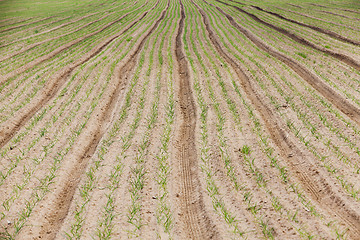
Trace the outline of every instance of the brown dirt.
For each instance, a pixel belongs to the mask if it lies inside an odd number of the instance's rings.
[[[183,52],[182,35],[184,27],[185,15],[183,3],[180,0],[181,10],[181,17],[178,30],[176,37],[176,45],[175,54],[178,66],[180,85],[179,89],[180,111],[182,119],[178,135],[178,152],[177,156],[179,159],[181,167],[180,173],[181,177],[181,191],[180,195],[181,201],[181,218],[182,216],[184,226],[183,231],[186,232],[188,239],[218,239],[218,234],[216,228],[211,222],[204,209],[204,204],[201,194],[197,188],[199,180],[195,170],[194,169],[197,165],[197,154],[195,140],[196,112],[194,100],[190,84],[188,64],[186,60]]]

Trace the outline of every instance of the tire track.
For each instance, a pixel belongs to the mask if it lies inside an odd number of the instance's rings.
[[[11,30],[26,26],[36,23],[50,19],[56,17],[54,16],[50,16],[52,17],[47,17],[36,21],[25,24],[20,25],[11,27],[6,29],[0,30],[0,33],[6,32]]]
[[[145,6],[147,2],[145,4],[134,10],[107,24],[100,29],[97,30],[82,37],[76,39],[57,48],[51,52],[31,62],[26,64],[18,69],[12,72],[5,75],[0,81],[1,86],[5,81],[22,73],[32,68],[41,63],[54,57],[60,53],[81,42],[103,31],[122,20],[130,14],[136,11]],[[92,24],[101,20],[111,14],[109,14],[99,19],[87,24],[79,29],[72,32],[43,41],[29,46],[25,49],[19,51],[9,56],[5,57],[5,59],[0,59],[0,62],[32,49],[33,48],[42,44],[56,39],[78,31]],[[144,12],[147,13],[148,11]]]
[[[15,115],[15,119],[10,119],[2,124],[2,126],[0,129],[0,148],[2,148],[5,144],[9,142],[12,137],[17,133],[22,126],[24,126],[29,119],[53,98],[61,87],[66,81],[68,77],[75,68],[84,63],[88,61],[99,53],[114,40],[119,37],[131,28],[140,21],[147,15],[149,11],[146,11],[139,19],[135,21],[125,29],[119,33],[112,36],[108,38],[103,42],[94,48],[87,54],[69,66],[66,67],[52,78],[44,89],[37,101],[30,103],[26,109],[22,112]],[[125,14],[122,18],[127,16]]]
[[[360,71],[360,64],[356,61],[350,57],[343,54],[334,52],[329,50],[325,48],[320,47],[305,39],[295,34],[290,32],[287,30],[274,25],[263,20],[259,18],[255,15],[248,12],[236,6],[231,5],[219,0],[216,0],[216,1],[232,7],[241,12],[247,15],[256,21],[266,26],[279,32],[297,42],[303,45],[311,48],[318,51],[328,54],[333,57],[356,69],[356,70]]]
[[[230,22],[230,23],[242,33],[258,47],[269,54],[278,59],[287,65],[292,69],[302,78],[315,89],[319,92],[329,101],[341,111],[351,119],[359,125],[360,125],[360,110],[355,107],[330,87],[322,82],[318,77],[314,75],[308,70],[298,63],[292,59],[280,53],[272,48],[268,46],[248,30],[238,24],[233,18],[233,17],[226,13],[220,8],[211,4],[211,5],[219,10]],[[220,1],[216,0],[217,1],[227,5],[227,4]]]
[[[360,46],[360,42],[355,40],[349,39],[336,33],[329,30],[323,29],[319,27],[314,26],[299,22],[292,19],[287,18],[281,15],[280,14],[265,10],[257,6],[252,5],[252,7],[256,8],[258,10],[265,12],[281,19],[298,25],[304,27],[308,28],[313,30],[327,35],[335,39],[358,46]]]
[[[182,118],[182,122],[179,129],[178,142],[179,145],[177,154],[179,158],[181,168],[180,173],[181,181],[180,185],[181,193],[180,197],[182,217],[183,219],[184,227],[183,231],[186,232],[188,239],[218,239],[219,237],[215,225],[213,225],[204,208],[204,202],[199,187],[200,185],[197,172],[195,169],[198,167],[197,162],[197,153],[195,141],[196,113],[195,105],[190,84],[190,79],[188,66],[183,49],[182,36],[184,28],[185,14],[183,3],[179,0],[181,8],[181,16],[178,31],[176,37],[176,44],[175,55],[179,71],[179,95],[180,113]]]
[[[327,209],[329,213],[339,217],[350,226],[350,235],[354,238],[360,237],[360,216],[355,210],[347,206],[345,201],[332,190],[332,186],[329,185],[324,177],[319,174],[315,166],[313,166],[304,154],[300,150],[289,138],[287,133],[281,123],[276,121],[276,118],[271,110],[256,93],[256,91],[253,87],[249,78],[242,70],[240,65],[235,62],[222,48],[210,26],[209,21],[204,11],[200,8],[198,8],[203,18],[204,23],[210,39],[221,56],[231,65],[238,77],[241,85],[245,92],[248,98],[260,114],[271,138],[279,149],[281,155],[289,164],[293,174],[300,180],[303,187],[310,195],[311,197],[323,207]],[[235,23],[232,17],[223,12],[220,8],[208,3],[210,5],[216,8],[227,17],[232,24]],[[307,166],[299,164],[304,162],[305,159],[306,165]]]
[[[162,12],[161,16],[143,38],[133,53],[129,56],[129,60],[117,70],[116,79],[114,77],[111,90],[105,96],[98,107],[97,112],[93,113],[94,117],[90,119],[90,121],[86,127],[84,133],[81,134],[78,140],[79,144],[66,159],[71,159],[71,163],[68,170],[69,175],[60,180],[62,184],[54,191],[52,201],[48,203],[51,207],[46,208],[49,212],[45,213],[42,219],[41,229],[38,236],[44,239],[54,239],[62,225],[68,213],[75,191],[86,168],[88,162],[94,154],[99,143],[106,131],[109,123],[111,122],[111,115],[120,97],[121,86],[125,84],[129,74],[137,62],[137,58],[146,41],[164,18],[169,5],[169,1],[166,9]],[[160,2],[158,1],[156,5]]]

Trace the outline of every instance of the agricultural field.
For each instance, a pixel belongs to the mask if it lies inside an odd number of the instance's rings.
[[[348,0],[134,0],[61,0],[0,0],[0,239],[284,239],[360,239],[360,2]]]

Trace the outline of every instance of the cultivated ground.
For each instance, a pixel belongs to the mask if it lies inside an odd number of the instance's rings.
[[[360,3],[356,1],[236,0],[87,0],[73,1],[35,0],[1,0],[0,8],[0,239],[287,239],[360,239]]]

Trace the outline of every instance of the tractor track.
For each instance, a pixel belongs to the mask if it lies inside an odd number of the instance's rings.
[[[306,162],[306,167],[299,165],[307,158],[300,150],[289,138],[283,127],[277,122],[273,112],[271,110],[256,93],[247,75],[242,71],[241,66],[234,61],[222,48],[210,26],[209,21],[204,11],[200,7],[199,9],[201,14],[210,39],[219,53],[232,67],[236,73],[240,81],[240,83],[247,95],[249,99],[258,111],[273,141],[279,149],[282,157],[289,163],[293,174],[300,180],[303,187],[310,195],[310,196],[330,213],[339,217],[350,226],[350,234],[354,239],[358,236],[360,236],[360,217],[354,209],[347,207],[345,201],[334,192],[324,177],[319,174],[315,175],[309,174],[316,172],[316,167],[311,164],[309,159]],[[208,4],[216,8],[227,17],[232,24],[235,23],[231,16],[228,15],[219,8],[209,3]]]
[[[16,114],[16,119],[10,119],[6,122],[3,125],[0,129],[0,148],[1,148],[10,141],[13,136],[17,133],[22,126],[24,126],[29,119],[53,98],[61,87],[66,81],[68,77],[75,68],[84,63],[88,61],[102,51],[103,49],[120,36],[126,32],[145,17],[149,11],[147,11],[137,20],[135,21],[125,29],[119,33],[112,36],[108,38],[96,47],[92,49],[89,53],[84,56],[71,65],[66,67],[52,78],[46,86],[45,86],[43,91],[39,100],[32,104],[34,106],[26,108],[22,114]]]
[[[68,171],[69,175],[64,178],[61,185],[59,187],[53,194],[53,201],[50,202],[51,206],[49,212],[45,213],[45,222],[41,226],[39,236],[44,239],[54,239],[62,225],[67,215],[76,190],[82,176],[86,168],[88,162],[94,154],[99,143],[107,129],[107,125],[111,122],[111,116],[120,97],[121,86],[125,84],[129,74],[134,67],[137,61],[137,57],[149,36],[150,36],[164,18],[166,12],[169,6],[169,3],[166,8],[162,13],[161,16],[143,38],[133,53],[129,56],[129,60],[117,70],[116,79],[110,91],[106,96],[104,100],[98,108],[98,113],[96,117],[92,118],[84,132],[80,136],[78,140],[81,143],[79,149],[76,149],[66,158],[71,159],[71,166],[68,166]]]
[[[347,38],[329,30],[324,29],[319,27],[314,26],[299,22],[292,19],[287,18],[277,13],[272,12],[267,10],[265,10],[257,6],[252,5],[252,7],[256,8],[258,10],[265,12],[281,19],[298,25],[304,27],[309,28],[313,30],[327,35],[335,39],[358,46],[360,46],[360,42]],[[275,28],[280,28],[278,27],[277,27]],[[290,33],[288,34],[293,34],[291,33]]]
[[[181,216],[183,219],[184,227],[183,231],[187,233],[187,239],[218,239],[219,235],[214,224],[213,225],[205,210],[205,206],[203,200],[199,187],[200,183],[198,178],[197,169],[197,153],[195,139],[196,117],[196,110],[191,88],[189,70],[183,49],[182,37],[184,29],[185,13],[183,4],[181,0],[179,0],[181,8],[181,17],[178,30],[176,37],[176,44],[175,55],[179,71],[179,94],[180,114],[183,122],[180,124],[178,136],[178,151],[177,155],[180,162],[180,176],[181,180],[180,187],[180,205]]]

